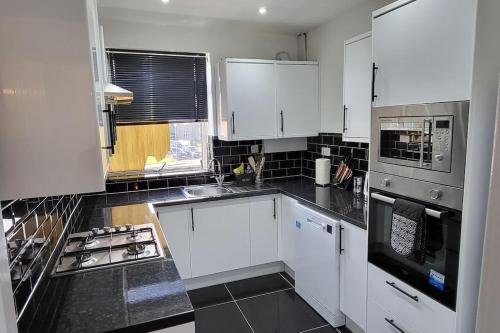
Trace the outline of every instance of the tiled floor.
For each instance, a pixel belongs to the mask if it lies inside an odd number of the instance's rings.
[[[299,333],[303,332],[312,333],[347,333],[351,331],[345,328],[333,328],[296,294],[293,286],[294,280],[285,273],[278,273],[214,286],[190,291],[189,295],[195,311],[196,333]]]

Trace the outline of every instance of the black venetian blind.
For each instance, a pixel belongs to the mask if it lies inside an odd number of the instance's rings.
[[[207,121],[206,55],[202,54],[177,54],[157,52],[108,49],[108,54],[112,83],[133,92],[134,100],[131,105],[122,105],[116,107],[118,123],[176,122]]]

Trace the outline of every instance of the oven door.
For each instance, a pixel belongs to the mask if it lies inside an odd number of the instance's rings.
[[[385,192],[372,188],[370,192],[369,245],[368,261],[412,286],[451,309],[455,310],[461,224],[461,212]],[[391,233],[393,204],[396,197],[420,203],[426,206],[426,217],[427,231],[425,252],[422,259],[422,253],[416,251],[408,257],[399,256],[391,247]]]

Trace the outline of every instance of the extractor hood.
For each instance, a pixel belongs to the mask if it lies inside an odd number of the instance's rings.
[[[105,100],[107,104],[120,105],[130,105],[133,100],[133,92],[127,90],[113,84],[107,83],[104,87],[104,92]]]

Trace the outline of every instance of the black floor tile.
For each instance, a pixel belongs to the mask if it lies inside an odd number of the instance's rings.
[[[296,333],[322,326],[327,325],[327,322],[323,319],[292,290],[283,291],[257,297],[245,299],[237,302],[253,329],[255,333]]]
[[[232,301],[231,297],[225,286],[223,284],[199,289],[188,291],[188,294],[192,304],[195,309],[214,305],[227,302]]]
[[[280,274],[292,285],[295,286],[295,281],[289,274],[285,272],[281,272]]]
[[[279,274],[272,274],[254,278],[237,281],[226,284],[233,297],[236,299],[240,299],[264,294],[266,293],[273,292],[293,287]]]
[[[196,310],[195,311],[195,325],[196,333],[251,333],[252,331],[234,302]]]
[[[352,331],[350,330],[345,326],[341,327],[336,328],[339,330],[337,331],[340,331],[342,333],[352,333]]]

